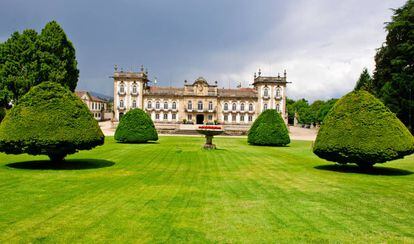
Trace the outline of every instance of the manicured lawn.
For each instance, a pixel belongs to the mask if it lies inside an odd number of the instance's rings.
[[[56,167],[44,162],[28,162],[47,159],[43,157],[0,154],[0,242],[92,242],[96,241],[139,242],[258,242],[326,241],[369,242],[399,241],[414,242],[414,156],[380,166],[371,174],[358,173],[354,167],[339,168],[312,155],[310,142],[295,141],[288,147],[277,148],[248,146],[245,139],[219,138],[214,140],[220,150],[204,152],[201,148],[204,139],[200,137],[161,137],[158,144],[118,144],[108,137],[104,146],[70,156],[66,165]]]

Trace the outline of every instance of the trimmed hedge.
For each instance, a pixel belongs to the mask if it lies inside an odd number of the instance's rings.
[[[290,143],[290,139],[287,127],[280,114],[276,110],[272,109],[268,109],[261,113],[257,119],[253,123],[248,133],[248,144],[259,145],[284,146]]]
[[[370,167],[376,163],[382,163],[396,159],[401,158],[414,152],[414,139],[408,130],[396,116],[379,100],[365,91],[355,91],[346,95],[337,102],[325,119],[319,131],[312,151],[318,156],[324,159],[342,164],[351,163],[355,163],[362,167]]]
[[[79,150],[88,150],[104,143],[104,136],[98,124],[86,106],[76,95],[59,84],[54,82],[45,82],[31,88],[29,92],[20,99],[18,104],[14,106],[7,114],[0,126],[0,151],[10,154],[16,154],[27,153],[32,155],[47,154],[52,161],[62,161],[66,155],[75,153]]]
[[[158,135],[153,122],[149,116],[141,109],[132,109],[125,114],[120,120],[115,133],[115,140],[126,143],[143,143],[149,141],[158,141]]]

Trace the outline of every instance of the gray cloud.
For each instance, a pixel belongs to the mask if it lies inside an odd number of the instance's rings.
[[[351,89],[363,67],[374,68],[373,56],[386,37],[382,22],[389,21],[392,13],[389,9],[401,6],[406,1],[402,0],[387,1],[369,0],[362,1],[350,0],[345,1],[313,0],[273,1],[269,0],[253,1],[214,0],[210,1],[170,1],[166,0],[152,1],[148,0],[138,1],[126,0],[120,1],[42,0],[34,1],[12,0],[3,0],[0,4],[0,41],[4,41],[13,31],[31,28],[39,31],[47,21],[55,19],[61,24],[74,44],[77,51],[80,73],[79,89],[85,89],[108,94],[112,94],[112,82],[109,78],[115,63],[127,69],[137,69],[141,63],[149,68],[151,77],[157,76],[161,85],[182,85],[183,79],[192,80],[202,75],[211,81],[218,80],[221,86],[235,86],[237,81],[242,81],[246,85],[252,80],[253,74],[260,66],[265,74],[277,74],[287,68],[290,81],[289,96],[296,98],[304,97],[311,100],[322,98],[339,97]]]

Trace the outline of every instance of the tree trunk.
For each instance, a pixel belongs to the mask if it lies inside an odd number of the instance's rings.
[[[60,163],[64,161],[64,157],[65,158],[67,154],[61,153],[58,153],[54,154],[49,154],[48,156],[52,162]]]

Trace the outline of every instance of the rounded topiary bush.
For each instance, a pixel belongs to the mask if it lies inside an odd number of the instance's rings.
[[[75,153],[79,150],[88,150],[104,143],[104,136],[98,124],[84,103],[74,94],[59,84],[54,82],[45,82],[31,88],[29,92],[20,99],[18,104],[13,107],[8,113],[0,125],[0,151],[10,154],[16,154],[27,153],[32,155],[47,154],[52,161],[62,161],[66,155]]]
[[[370,167],[374,164],[401,158],[414,152],[414,141],[413,137],[408,130],[396,116],[379,100],[365,91],[355,91],[346,95],[337,102],[325,118],[324,122],[319,131],[313,148],[313,152],[320,157],[324,159],[342,164],[351,163],[355,163],[362,167]]]
[[[141,109],[132,109],[125,114],[120,120],[115,133],[115,140],[120,142],[133,143],[142,143],[150,141],[158,141],[158,135],[153,122],[149,116]]]
[[[280,114],[276,110],[272,109],[268,109],[261,113],[257,119],[253,123],[248,133],[248,143],[256,145],[284,146],[290,143],[289,133],[285,123],[282,118]]]

